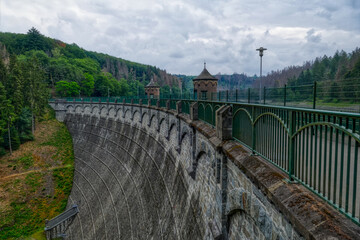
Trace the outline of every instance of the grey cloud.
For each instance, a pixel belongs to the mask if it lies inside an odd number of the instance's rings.
[[[307,34],[306,38],[308,42],[320,43],[319,42],[321,41],[321,34],[316,34],[314,29],[312,29],[308,31]]]
[[[182,53],[178,52],[174,52],[169,55],[171,58],[183,58],[184,56]]]
[[[316,15],[320,17],[325,18],[328,20],[332,20],[331,19],[332,16],[330,12],[323,10],[316,13]]]
[[[182,0],[166,1],[156,0],[152,1],[144,0],[131,1],[123,0],[79,0],[75,1],[69,0],[36,0],[30,4],[24,0],[2,2],[0,31],[25,32],[33,25],[44,34],[70,43],[74,42],[86,49],[105,53],[133,61],[153,65],[172,73],[197,74],[201,72],[204,58],[208,63],[209,70],[214,74],[218,72],[226,73],[241,72],[252,74],[259,72],[259,57],[255,49],[261,46],[269,48],[263,59],[264,73],[313,59],[318,56],[331,55],[338,49],[350,51],[360,46],[360,1],[353,0],[325,1],[305,0],[301,1],[231,0]]]
[[[105,32],[108,35],[116,37],[122,37],[126,35],[127,33],[126,31],[118,27],[115,26],[111,26],[107,28]]]
[[[69,10],[67,11],[63,11],[59,12],[58,17],[58,18],[60,21],[71,22],[69,23],[76,22],[78,20],[80,20],[77,15],[76,12],[72,11],[73,10]]]

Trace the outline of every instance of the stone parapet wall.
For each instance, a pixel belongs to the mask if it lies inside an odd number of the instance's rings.
[[[128,104],[74,103],[53,103],[53,107],[62,111],[62,116],[73,138],[75,157],[75,171],[73,188],[68,203],[68,207],[77,203],[80,212],[66,232],[71,239],[304,239],[356,239],[360,234],[359,227],[335,211],[300,185],[287,183],[285,174],[262,159],[251,155],[249,151],[233,140],[220,139],[215,129],[203,122],[190,119],[187,115],[177,112],[153,107]]]

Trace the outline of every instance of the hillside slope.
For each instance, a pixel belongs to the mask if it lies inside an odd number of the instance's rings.
[[[0,47],[3,53],[7,51],[10,54],[5,54],[1,59],[9,59],[8,55],[15,55],[20,60],[35,56],[39,61],[41,66],[45,73],[49,87],[53,88],[53,96],[55,92],[56,84],[62,81],[73,84],[74,92],[67,89],[67,93],[63,94],[69,96],[79,96],[79,94],[85,96],[92,96],[123,95],[128,95],[137,94],[140,88],[143,93],[143,87],[153,78],[161,86],[165,85],[178,86],[179,79],[175,76],[165,73],[167,72],[156,67],[133,62],[105,54],[85,50],[74,44],[68,44],[56,39],[49,38],[43,35],[36,29],[33,28],[26,34],[6,33],[0,32]],[[61,95],[61,90],[56,91],[57,95]]]
[[[65,209],[72,185],[73,175],[73,162],[74,160],[72,142],[70,135],[64,125],[54,120],[48,120],[38,124],[37,130],[35,132],[35,140],[22,144],[18,150],[14,152],[11,156],[8,154],[0,158],[0,239],[9,239],[23,237],[30,235],[38,231],[42,232],[46,219],[50,219],[61,213]]]

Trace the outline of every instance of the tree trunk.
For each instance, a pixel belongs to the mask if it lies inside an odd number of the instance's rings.
[[[31,117],[32,129],[32,133],[34,137],[35,127],[35,120],[34,122],[35,117],[34,113],[34,109],[33,105],[34,106],[33,102],[31,102],[31,115],[32,113]]]
[[[34,136],[35,128],[35,117],[33,113],[32,114],[32,133]]]
[[[11,140],[10,125],[10,121],[8,121],[8,137],[9,145],[10,155],[12,155],[12,151]]]

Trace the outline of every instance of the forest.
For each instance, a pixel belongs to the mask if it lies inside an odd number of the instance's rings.
[[[311,84],[315,81],[326,81],[330,80],[338,82],[347,79],[360,77],[360,49],[357,48],[349,54],[344,51],[336,51],[334,55],[329,57],[325,55],[322,57],[318,57],[313,61],[307,61],[301,66],[291,66],[287,67],[282,70],[272,71],[263,77],[263,84],[267,87],[280,87],[285,84],[296,85],[302,85]],[[254,84],[254,86],[258,86],[258,79]]]
[[[10,151],[18,149],[20,144],[33,139],[33,134],[35,127],[35,118],[43,115],[47,106],[47,102],[49,97],[49,92],[46,83],[45,73],[36,57],[18,58],[13,55],[9,58],[8,66],[7,67],[3,61],[0,61],[0,147],[0,156],[5,154],[4,148],[9,149]]]
[[[262,85],[267,88],[268,97],[274,100],[276,98],[282,98],[284,86],[287,86],[288,101],[297,101],[309,99],[313,98],[314,84],[316,84],[316,95],[317,99],[325,103],[343,103],[352,104],[360,102],[360,49],[357,48],[349,54],[344,51],[337,51],[334,55],[329,57],[325,55],[317,58],[313,61],[307,61],[301,66],[291,66],[284,69],[271,72],[262,78]],[[259,87],[260,79],[258,77],[252,87]]]
[[[140,95],[144,93],[144,87],[152,78],[160,84],[163,93],[170,93],[170,85],[173,92],[180,92],[178,85],[178,78],[169,74],[165,71],[155,67],[132,62],[104,54],[84,50],[75,44],[67,44],[59,40],[49,38],[43,35],[35,28],[31,28],[26,34],[0,33],[0,156],[6,153],[4,149],[16,150],[20,144],[32,139],[36,120],[45,113],[48,99],[56,97],[73,97],[92,96],[96,97]]]

